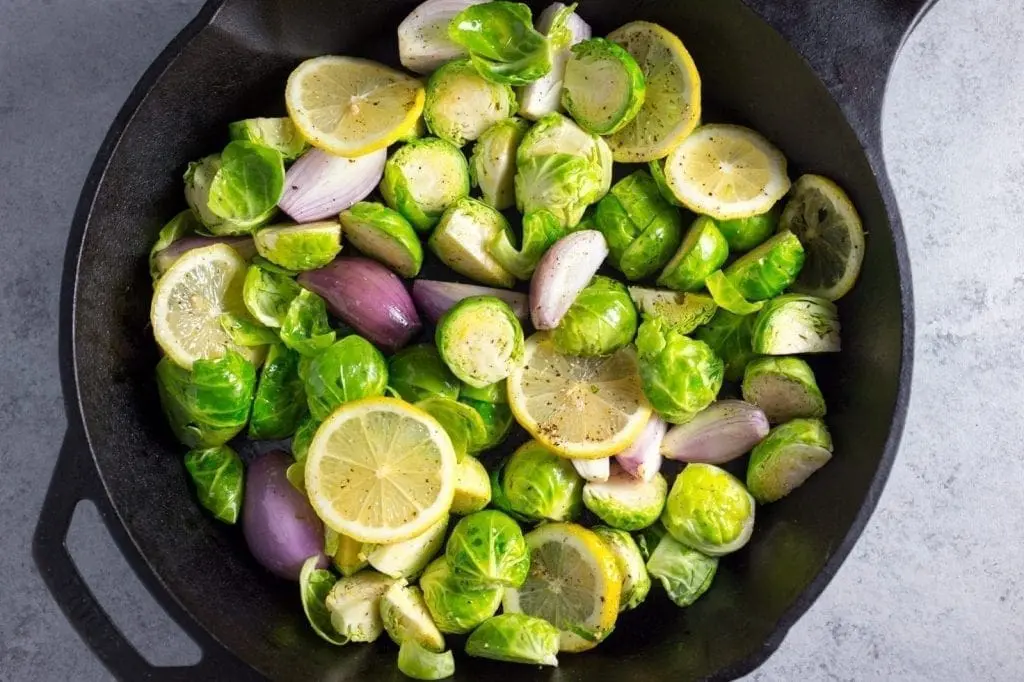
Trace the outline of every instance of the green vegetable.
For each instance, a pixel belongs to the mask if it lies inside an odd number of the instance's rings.
[[[236,315],[231,313],[225,313],[220,316],[219,323],[234,345],[250,348],[270,345],[278,342],[278,335],[271,329],[245,316]]]
[[[684,206],[678,199],[668,185],[664,170],[666,158],[653,160],[648,163],[648,169],[658,188],[659,193],[665,201],[677,207],[683,208]]]
[[[336,533],[325,526],[325,533],[332,533],[337,538],[335,552],[329,552],[325,544],[325,552],[331,556],[333,564],[342,575],[347,577],[356,574],[368,565],[367,553],[374,549],[374,545],[363,543],[343,534]]]
[[[157,240],[151,248],[149,258],[150,273],[154,282],[161,276],[162,270],[157,261],[157,255],[162,251],[183,237],[199,230],[203,227],[193,210],[187,209],[174,216],[160,231]]]
[[[504,591],[503,587],[493,587],[478,589],[468,586],[454,578],[444,557],[440,557],[431,562],[419,580],[428,610],[439,629],[442,633],[459,634],[468,633],[493,615],[499,608]]]
[[[185,457],[185,466],[195,486],[197,495],[201,505],[213,514],[215,518],[229,524],[233,524],[237,521],[242,505],[244,485],[244,472],[242,460],[235,451],[225,445],[215,447],[191,450]]]
[[[528,122],[516,117],[512,117],[499,121],[486,130],[478,139],[469,162],[472,184],[480,188],[484,202],[498,210],[505,210],[515,206],[515,192],[514,179],[516,172],[516,152],[529,126]]]
[[[793,357],[765,357],[753,361],[746,367],[742,387],[743,399],[759,407],[772,423],[780,423],[799,418],[820,418],[826,414],[826,405],[811,368],[804,360]]]
[[[730,251],[737,252],[748,251],[760,245],[775,232],[779,223],[780,211],[775,208],[765,213],[749,217],[722,221],[717,221],[718,228],[729,244]]]
[[[569,119],[559,113],[551,113],[541,118],[525,135],[517,152],[517,172],[515,180],[517,209],[525,216],[545,209],[553,214],[564,228],[573,228],[580,222],[587,207],[603,197],[611,186],[613,161],[610,148],[602,138],[584,131]]]
[[[722,309],[734,314],[743,316],[756,313],[764,307],[764,301],[748,302],[722,271],[718,270],[708,277],[705,282],[707,288],[716,304]]]
[[[816,419],[796,419],[773,429],[765,439],[753,449],[746,474],[747,486],[754,498],[762,504],[777,501],[801,485],[816,471],[826,464],[831,458],[832,440],[824,423]]]
[[[446,209],[469,195],[470,187],[469,168],[464,155],[457,146],[436,137],[430,137],[413,141],[401,147],[387,160],[380,189],[382,196],[390,207],[403,215],[416,230],[423,232],[431,230],[438,222]]]
[[[341,224],[336,221],[324,221],[297,225],[280,225],[263,228],[255,233],[254,239],[258,253],[267,260],[290,271],[298,272],[316,269],[329,264],[341,250]]]
[[[491,501],[492,490],[488,472],[482,463],[474,457],[464,457],[459,461],[456,474],[455,491],[450,510],[452,514],[467,515],[484,509]]]
[[[459,148],[477,139],[494,124],[513,115],[517,108],[515,93],[509,85],[489,81],[480,75],[467,58],[449,62],[433,73],[427,82],[424,112],[424,119],[431,133]]]
[[[532,439],[516,450],[505,463],[501,477],[501,486],[504,498],[512,511],[524,518],[535,520],[568,521],[578,518],[582,510],[583,494],[583,480],[572,465],[571,461],[554,454]]]
[[[644,393],[656,411],[667,421],[673,423],[684,423],[713,402],[722,386],[724,368],[723,363],[706,343],[691,338],[672,329],[660,318],[644,320],[640,326],[636,343],[639,354],[641,383]]]
[[[508,288],[515,284],[515,276],[501,265],[491,254],[491,246],[504,232],[510,240],[511,234],[508,223],[502,214],[488,205],[473,199],[465,198],[460,200],[445,212],[427,244],[441,261],[455,271],[483,284]]]
[[[556,628],[545,620],[519,613],[506,613],[488,619],[470,635],[466,643],[466,653],[471,656],[486,658],[505,662],[541,665],[557,666],[557,654],[559,650],[560,633]]]
[[[384,631],[380,605],[383,594],[398,581],[371,570],[363,570],[351,576],[339,579],[331,589],[326,600],[326,605],[331,615],[331,623],[338,634],[352,642],[374,642]]]
[[[656,317],[662,318],[667,325],[679,333],[689,334],[702,325],[706,324],[712,320],[718,308],[713,300],[707,295],[660,290],[635,286],[630,286],[628,290],[631,298],[644,320]]]
[[[299,584],[300,594],[304,612],[309,623],[316,634],[329,643],[340,646],[347,643],[348,639],[337,632],[332,624],[331,613],[326,604],[327,597],[337,581],[335,577],[330,571],[316,568],[321,556],[312,556],[303,564],[300,574]]]
[[[171,428],[177,438],[189,448],[208,448],[224,444],[244,428],[248,419],[256,381],[255,367],[235,351],[228,351],[222,358],[210,360],[196,360],[191,371],[181,368],[165,356],[157,365],[157,384],[161,402]]]
[[[613,554],[622,577],[620,600],[620,612],[636,608],[647,598],[651,585],[651,581],[645,566],[645,560],[636,542],[628,532],[602,526],[597,526],[592,529]]]
[[[318,421],[326,419],[338,406],[354,400],[385,395],[388,379],[387,365],[381,353],[367,340],[357,335],[350,335],[332,344],[325,350],[311,359],[302,374],[311,416]]]
[[[298,371],[300,355],[279,343],[271,346],[261,372],[254,398],[248,434],[253,440],[272,440],[288,438],[294,434],[307,413],[304,385]]]
[[[668,485],[664,477],[658,472],[650,481],[634,478],[623,470],[615,469],[607,481],[588,481],[583,489],[583,504],[595,515],[611,527],[627,531],[636,531],[651,525],[657,521],[664,507],[668,490]]]
[[[243,298],[246,307],[253,317],[267,327],[280,328],[287,314],[290,303],[299,295],[301,288],[291,277],[269,269],[257,263],[254,263],[248,267],[243,289]]]
[[[709,556],[720,556],[736,551],[746,544],[753,532],[755,512],[754,500],[740,481],[726,471],[713,465],[690,463],[677,477],[669,494],[661,520],[672,537],[687,546]]]
[[[449,26],[449,38],[468,52],[473,66],[481,76],[492,82],[518,86],[525,85],[542,77],[552,69],[551,50],[548,38],[534,29],[530,8],[526,4],[498,1],[469,6],[454,17]]]
[[[503,380],[522,362],[524,354],[524,340],[522,328],[512,309],[503,301],[493,296],[477,296],[462,300],[450,309],[438,322],[436,332],[436,343],[441,356],[454,375],[470,386],[481,387]]]
[[[695,292],[703,288],[707,278],[724,264],[729,254],[727,242],[711,218],[700,216],[694,221],[677,251],[658,278],[657,284],[677,290]]]
[[[229,133],[231,140],[241,140],[251,142],[278,151],[286,162],[293,161],[309,149],[310,145],[296,129],[290,118],[256,118],[243,120],[229,124]]]
[[[442,548],[448,524],[448,517],[446,514],[442,519],[417,536],[400,542],[375,547],[365,555],[370,566],[384,574],[396,578],[412,578],[420,573]]]
[[[407,347],[394,355],[389,362],[389,385],[406,402],[417,402],[434,396],[453,400],[458,399],[461,385],[444,363],[434,345],[422,344]]]
[[[314,356],[333,344],[336,336],[329,324],[324,300],[309,290],[302,289],[290,303],[280,329],[280,337],[286,346],[304,356]]]
[[[506,270],[521,280],[529,280],[541,258],[550,247],[567,233],[555,215],[545,209],[523,216],[522,225],[523,234],[521,247],[517,250],[512,241],[511,231],[507,230],[499,231],[488,248],[490,255]]]
[[[609,262],[631,280],[644,279],[661,269],[672,257],[682,238],[682,221],[679,211],[661,197],[656,184],[649,174],[643,171],[637,171],[614,185],[608,195],[598,203],[594,216],[595,226],[605,237],[610,251]]]
[[[639,531],[634,534],[639,549],[645,560],[649,560],[662,538],[666,536],[667,532],[661,522],[657,522]]]
[[[715,557],[709,557],[679,542],[670,535],[665,534],[658,542],[647,563],[647,573],[660,581],[670,599],[679,607],[686,607],[692,604],[710,588],[716,572],[719,560]]]
[[[580,42],[571,48],[571,56],[566,65],[561,101],[564,108],[586,131],[602,135],[611,135],[624,127],[634,119],[642,106],[646,95],[646,83],[639,65],[634,57],[618,44],[603,38],[594,38]]]
[[[292,438],[291,452],[296,463],[303,464],[308,453],[309,446],[321,422],[316,420],[310,415],[307,414],[299,425]]]
[[[467,455],[479,452],[487,436],[486,427],[481,417],[472,407],[448,398],[438,397],[431,397],[416,403],[418,407],[432,416],[442,425],[449,436],[458,458],[461,459]]]
[[[837,352],[841,349],[840,336],[840,325],[836,306],[828,300],[812,296],[789,294],[770,300],[758,315],[752,329],[752,347],[755,352],[768,355],[788,355],[830,352]]]
[[[581,291],[559,324],[552,333],[552,340],[556,349],[563,355],[592,356],[608,355],[631,343],[637,331],[638,321],[636,310],[625,286],[614,280],[603,276],[595,276],[589,285]]]
[[[707,344],[724,363],[725,380],[740,381],[748,362],[757,356],[752,349],[752,332],[757,315],[739,316],[719,309],[710,322],[694,331],[694,337]]]
[[[458,400],[476,411],[484,424],[485,436],[482,442],[478,444],[480,452],[492,449],[502,444],[510,432],[514,419],[511,410],[506,403],[493,403],[462,397]]]
[[[397,665],[400,672],[413,679],[430,681],[444,679],[454,675],[455,668],[454,657],[451,651],[446,651],[442,653],[431,652],[412,639],[408,639],[400,646]]]
[[[381,204],[373,202],[359,202],[341,213],[340,220],[348,241],[366,255],[386,265],[403,277],[411,278],[416,276],[422,267],[423,255],[422,245],[412,225],[398,212]]]
[[[494,510],[484,510],[464,517],[456,525],[447,543],[445,556],[453,578],[474,589],[503,586],[517,588],[523,584],[529,571],[530,559],[529,549],[519,527],[514,520],[504,513]]]
[[[189,165],[184,177],[186,201],[206,228],[214,235],[245,234],[268,222],[275,213],[284,189],[285,174],[282,156],[278,151],[247,141],[229,142],[221,154],[209,156]]]
[[[753,250],[741,257],[725,269],[725,274],[744,298],[753,301],[767,300],[780,294],[794,282],[799,274],[805,259],[804,250],[798,238],[790,232],[786,231],[776,235]]]

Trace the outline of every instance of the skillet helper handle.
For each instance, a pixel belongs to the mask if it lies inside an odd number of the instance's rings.
[[[906,37],[936,0],[744,0],[748,5],[783,36],[808,62],[824,83],[841,108],[874,162],[881,162],[881,114],[885,89],[891,68]]]
[[[75,510],[81,501],[88,500],[94,503],[107,529],[112,531],[118,523],[110,506],[84,437],[70,428],[66,434],[33,538],[33,557],[44,582],[73,627],[116,678],[129,681],[179,682],[224,679],[232,673],[225,661],[215,660],[209,654],[213,647],[206,646],[201,661],[194,666],[168,667],[153,666],[135,649],[101,606],[78,570],[67,548],[67,537]],[[248,675],[229,679],[248,679]]]

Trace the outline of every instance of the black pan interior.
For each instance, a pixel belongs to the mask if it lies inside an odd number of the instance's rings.
[[[395,27],[416,1],[260,0],[229,3],[162,75],[129,124],[100,184],[80,253],[74,316],[74,361],[82,415],[96,461],[115,508],[144,559],[169,591],[205,630],[261,673],[276,679],[392,679],[396,648],[388,643],[335,649],[317,639],[305,624],[294,586],[271,577],[250,560],[240,533],[210,520],[195,504],[180,463],[183,451],[163,425],[151,373],[158,357],[148,326],[149,281],[145,256],[161,225],[183,207],[181,175],[186,163],[223,146],[230,120],[282,112],[283,81],[300,58],[327,53],[357,55],[397,63]],[[613,636],[593,653],[564,656],[557,672],[524,667],[514,670],[519,679],[686,679],[734,676],[757,664],[821,590],[842,558],[863,524],[858,512],[877,495],[876,473],[886,467],[885,445],[896,412],[902,343],[900,289],[895,248],[882,195],[858,140],[824,87],[798,54],[738,0],[655,2],[616,0],[585,0],[581,12],[601,35],[634,18],[659,22],[679,35],[695,58],[703,79],[706,120],[749,124],[780,146],[790,160],[792,178],[807,170],[828,175],[847,188],[861,212],[870,238],[860,285],[841,304],[844,350],[838,357],[816,363],[828,403],[837,456],[809,484],[783,501],[760,510],[754,539],[746,549],[724,560],[712,590],[688,610],[677,609],[658,594],[639,611],[623,615]],[[507,674],[509,669],[461,657],[456,679]]]

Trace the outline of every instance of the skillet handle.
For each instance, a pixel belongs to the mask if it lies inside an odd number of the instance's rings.
[[[934,0],[743,0],[774,28],[808,61],[840,106],[877,168],[881,168],[881,116],[884,94],[890,70],[907,35],[934,4]]]
[[[197,641],[203,651],[202,659],[195,666],[159,667],[151,665],[134,648],[104,610],[84,580],[68,551],[66,540],[73,516],[79,502],[88,500],[94,503],[106,527],[123,550],[129,543],[121,542],[115,533],[118,524],[83,435],[68,428],[33,538],[33,558],[46,585],[72,626],[116,678],[131,681],[178,682],[227,679],[236,680],[254,679],[254,672],[215,644]],[[142,564],[128,560],[135,568]]]

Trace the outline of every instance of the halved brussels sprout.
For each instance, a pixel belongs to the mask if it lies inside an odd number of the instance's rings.
[[[439,259],[455,271],[483,284],[499,287],[510,288],[515,284],[516,277],[491,255],[491,246],[504,232],[511,240],[511,232],[507,221],[501,213],[484,203],[465,197],[445,211],[428,244]]]
[[[294,434],[307,413],[304,385],[298,371],[300,355],[278,342],[271,346],[261,371],[254,397],[248,432],[250,438],[256,440],[275,440],[287,438]]]
[[[510,431],[515,419],[507,403],[497,403],[487,402],[465,397],[460,397],[459,401],[475,410],[480,416],[485,428],[485,438],[477,447],[482,452],[492,449],[503,443]]]
[[[439,397],[432,397],[416,403],[417,407],[431,415],[442,425],[449,436],[457,456],[460,460],[468,455],[479,451],[487,436],[486,428],[480,415],[472,407],[451,399]]]
[[[264,146],[277,151],[281,154],[285,162],[294,161],[306,151],[311,146],[298,131],[289,117],[281,118],[255,118],[234,122],[228,125],[230,140],[243,140]]]
[[[709,556],[722,556],[742,548],[749,540],[753,531],[755,515],[754,499],[741,482],[726,471],[714,465],[691,463],[678,475],[669,494],[661,520],[672,537],[687,546]]]
[[[595,276],[587,287],[581,291],[559,324],[552,332],[552,340],[557,350],[564,355],[585,356],[595,356],[608,355],[632,342],[636,334],[638,323],[636,310],[625,286],[609,277]]]
[[[401,147],[387,160],[380,189],[382,195],[389,206],[400,213],[420,232],[428,231],[436,225],[447,208],[469,195],[470,187],[469,168],[465,157],[459,148],[446,141],[433,137],[428,137],[411,142]]]
[[[518,249],[513,245],[511,231],[507,230],[498,232],[494,240],[489,246],[490,255],[506,270],[521,280],[529,280],[543,256],[553,244],[566,235],[567,231],[553,214],[545,209],[523,216],[521,245]]]
[[[639,549],[645,560],[649,560],[662,538],[668,534],[665,528],[659,521],[635,533],[634,535]]]
[[[340,579],[334,584],[326,598],[326,605],[331,615],[331,623],[338,634],[352,642],[373,642],[384,632],[380,605],[382,596],[392,585],[396,584],[396,580],[371,570],[364,570],[351,576]]]
[[[319,421],[325,420],[340,404],[359,399],[384,395],[388,380],[387,366],[381,353],[365,339],[356,335],[350,335],[338,341],[311,359],[302,373],[309,407],[313,418]]]
[[[505,379],[513,369],[522,362],[524,354],[524,339],[521,325],[511,308],[503,301],[493,296],[479,296],[465,299],[456,304],[439,320],[436,331],[436,343],[442,358],[455,375],[470,386],[483,387]]]
[[[767,355],[789,355],[831,352],[838,352],[841,348],[838,311],[834,303],[822,298],[796,294],[787,294],[769,301],[757,316],[752,329],[752,347],[754,352]]]
[[[559,110],[565,66],[570,54],[569,47],[592,36],[592,29],[574,10],[576,6],[568,7],[560,2],[554,2],[543,10],[538,16],[536,22],[536,29],[551,39],[565,37],[567,41],[563,48],[551,43],[552,69],[547,74],[525,86],[518,91],[520,106],[520,115],[531,120],[537,120],[545,115]]]
[[[413,403],[433,397],[440,397],[454,400],[459,397],[461,384],[444,363],[435,347],[427,343],[408,347],[393,355],[389,362],[389,385],[402,399]]]
[[[731,381],[741,381],[746,365],[758,355],[752,350],[752,334],[757,315],[738,316],[724,310],[718,309],[711,321],[697,329],[694,333],[695,338],[707,344],[724,363],[725,379]]]
[[[278,335],[271,329],[253,320],[247,315],[237,315],[230,313],[224,313],[219,318],[220,326],[227,335],[231,343],[238,347],[249,348],[260,348],[261,351],[265,351],[267,346],[275,344],[279,341]]]
[[[282,155],[277,151],[248,141],[229,142],[221,154],[209,156],[189,165],[184,176],[186,201],[206,228],[215,235],[245,234],[269,221],[275,213],[284,190],[285,172]]]
[[[601,199],[611,187],[613,163],[610,148],[602,138],[585,132],[569,119],[557,112],[542,117],[525,135],[517,151],[516,198],[518,211],[525,215],[545,210],[553,214],[564,228],[573,228],[580,222],[587,207]]]
[[[622,585],[620,595],[620,612],[632,609],[638,606],[646,599],[652,584],[645,566],[645,561],[633,537],[627,531],[600,526],[591,529],[598,535],[614,556],[622,578]]]
[[[610,263],[631,280],[644,279],[662,268],[672,258],[682,239],[682,221],[679,211],[662,198],[654,181],[645,171],[637,171],[612,186],[609,194],[598,203],[594,216],[595,226],[605,236],[610,252]]]
[[[326,599],[337,580],[330,571],[316,568],[321,557],[317,555],[309,558],[302,566],[299,578],[300,594],[304,612],[309,623],[316,634],[329,643],[340,646],[346,644],[348,640],[335,630],[331,620],[331,613],[326,604]]]
[[[681,208],[685,208],[668,185],[664,170],[666,158],[653,160],[648,163],[648,169],[657,186],[662,198],[672,205]]]
[[[249,417],[256,379],[255,367],[238,353],[230,350],[222,358],[211,360],[195,360],[191,371],[182,368],[165,356],[157,365],[157,385],[161,403],[171,429],[182,443],[191,448],[209,448],[226,443],[244,428]]]
[[[771,423],[781,423],[798,418],[820,418],[826,414],[826,405],[811,368],[804,360],[793,357],[766,357],[755,360],[748,365],[745,372],[742,387],[743,399],[761,408]]]
[[[684,423],[713,402],[722,386],[724,369],[723,363],[706,343],[690,338],[672,328],[660,318],[656,317],[644,321],[640,326],[636,342],[640,363],[640,373],[643,391],[653,407],[663,419],[671,423]]]
[[[505,613],[491,618],[486,621],[472,633],[466,643],[466,653],[471,656],[491,659],[505,662],[557,666],[557,654],[559,650],[560,634],[555,627],[543,619],[518,613]]]
[[[571,116],[586,130],[599,135],[611,135],[630,123],[636,116],[644,102],[646,94],[646,85],[643,73],[635,58],[618,44],[603,38],[593,38],[579,43],[572,48],[570,58],[566,66],[562,96],[562,105]]]
[[[300,272],[320,268],[330,263],[341,250],[341,224],[335,220],[297,225],[278,225],[264,228],[255,233],[254,238],[257,250],[262,257],[281,267],[294,272]]]
[[[777,207],[765,213],[745,218],[718,221],[717,225],[720,231],[727,241],[731,252],[741,252],[748,251],[760,245],[775,232],[779,223],[780,212]]]
[[[253,262],[248,268],[243,288],[243,299],[246,307],[251,315],[265,326],[275,328],[281,327],[291,302],[301,291],[299,285],[289,276],[275,272]]]
[[[689,334],[699,327],[711,321],[719,307],[708,295],[661,290],[635,286],[631,286],[627,289],[638,310],[645,320],[654,317],[660,317],[674,330],[680,333]]]
[[[396,644],[401,645],[408,640],[413,640],[429,651],[439,653],[445,649],[444,639],[431,617],[424,600],[422,590],[417,586],[406,584],[405,580],[400,579],[388,588],[381,597],[380,604],[381,617],[384,628],[390,637]]]
[[[464,457],[458,464],[456,476],[455,491],[450,510],[452,514],[467,515],[482,510],[490,503],[492,491],[489,475],[483,464],[477,459],[473,457]]]
[[[792,232],[786,231],[776,235],[737,260],[725,269],[725,274],[746,300],[755,301],[767,300],[780,294],[794,282],[799,274],[805,259],[805,252],[798,238]]]
[[[639,530],[651,525],[657,521],[664,507],[668,490],[667,482],[660,473],[656,473],[650,481],[634,478],[617,465],[613,465],[608,481],[590,481],[583,487],[583,504],[593,513],[605,523],[614,528],[629,531]]]
[[[489,81],[480,75],[468,59],[450,61],[433,73],[427,83],[424,111],[424,119],[429,129],[433,134],[457,147],[462,147],[468,142],[476,140],[489,128],[496,123],[513,115],[517,108],[515,94],[510,86]]]
[[[464,517],[456,525],[447,542],[445,557],[454,578],[463,584],[477,589],[502,586],[518,588],[525,580],[529,572],[530,558],[529,548],[517,523],[506,514],[496,510],[484,510]]]
[[[470,159],[470,171],[473,184],[479,187],[483,196],[483,201],[497,210],[505,210],[515,206],[515,194],[516,154],[520,143],[529,127],[527,122],[517,117],[513,117],[497,122],[486,130],[478,139]]]
[[[212,513],[215,518],[229,524],[235,524],[241,511],[244,488],[244,469],[242,461],[238,454],[226,445],[209,448],[192,450],[187,453],[184,460],[185,466],[195,486],[198,500],[203,507]]]
[[[281,324],[280,337],[287,347],[307,357],[318,354],[334,343],[335,333],[330,327],[327,315],[325,301],[309,290],[302,289],[296,297],[289,303],[288,310]]]
[[[413,679],[430,681],[444,679],[454,675],[455,668],[454,657],[451,651],[445,651],[441,653],[432,652],[422,646],[412,639],[408,639],[400,646],[397,665],[400,672]]]
[[[567,521],[577,518],[582,510],[583,481],[572,465],[571,461],[554,454],[535,441],[529,441],[516,450],[504,464],[501,479],[501,485],[504,496],[511,510],[524,517],[534,520]]]
[[[403,277],[411,278],[416,276],[422,267],[423,251],[420,240],[411,224],[398,212],[378,203],[372,202],[358,202],[340,214],[340,219],[347,240],[364,254],[386,265]]]
[[[468,7],[454,17],[449,26],[448,35],[451,40],[468,51],[473,67],[483,77],[492,82],[513,85],[525,85],[538,79],[550,71],[552,48],[548,38],[534,29],[531,10],[526,4],[509,2],[488,2]],[[555,34],[554,40],[561,39],[559,34]]]
[[[319,426],[320,422],[316,420],[310,415],[307,414],[293,435],[291,447],[293,457],[297,463],[304,463],[307,455],[309,446]]]
[[[405,578],[410,579],[419,574],[425,567],[441,550],[448,524],[448,517],[446,516],[421,534],[404,541],[375,547],[367,555],[367,562],[375,569],[384,574],[394,578]]]
[[[694,221],[678,249],[657,280],[659,285],[682,291],[697,292],[704,287],[706,278],[719,269],[727,260],[729,253],[727,242],[710,217],[700,216]]]
[[[748,489],[758,502],[765,503],[777,501],[801,485],[832,458],[832,440],[825,424],[818,419],[795,419],[772,430],[769,434],[752,452],[746,476]]]
[[[751,302],[746,300],[741,293],[720,269],[711,275],[705,280],[706,286],[716,304],[722,309],[734,314],[743,316],[754,314],[761,310],[764,305],[764,301]]]
[[[453,576],[444,557],[432,561],[419,580],[427,607],[440,632],[452,634],[463,634],[469,632],[496,613],[501,603],[504,590],[501,586],[477,589],[462,583]]]
[[[664,534],[658,541],[649,558],[646,566],[648,574],[661,582],[669,598],[679,607],[686,607],[692,604],[709,589],[716,573],[719,561],[717,557],[708,556],[681,543],[669,534]]]

